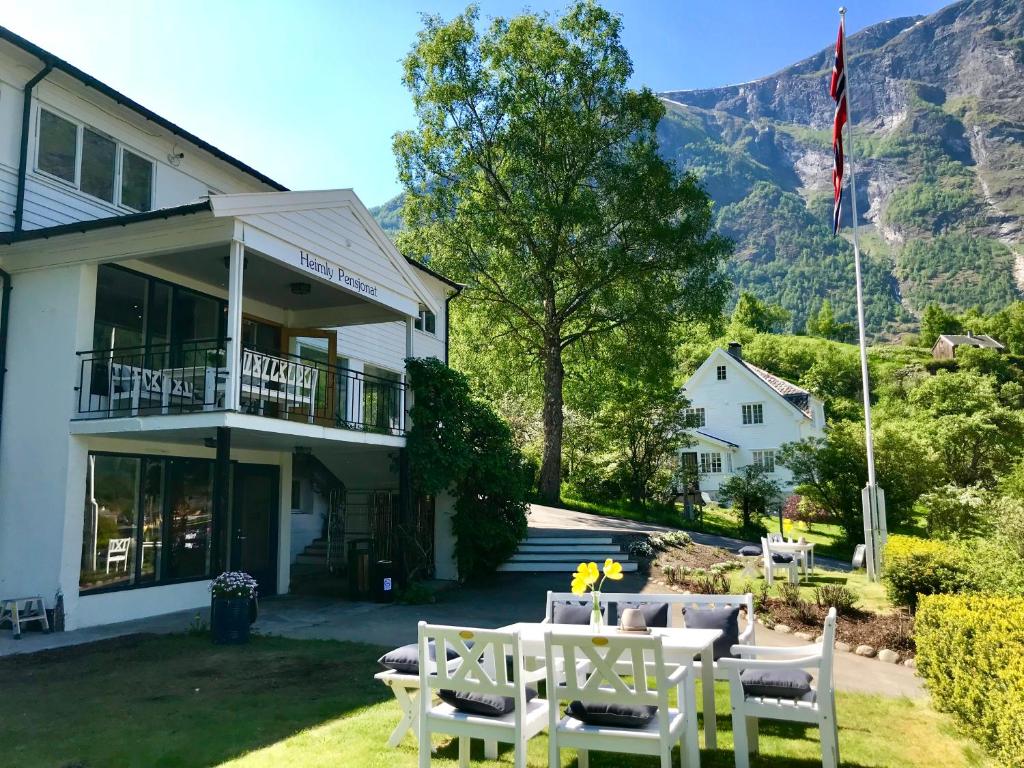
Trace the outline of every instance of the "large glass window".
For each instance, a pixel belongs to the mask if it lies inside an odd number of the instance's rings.
[[[114,202],[116,167],[116,143],[110,139],[85,127],[83,134],[81,174],[80,187],[82,191],[108,202]]]
[[[134,457],[90,455],[83,532],[83,554],[79,588],[83,590],[132,584],[135,580],[137,532],[139,517],[139,486],[141,474],[141,460]]]
[[[226,523],[215,528],[213,509],[213,484],[214,464],[213,460],[101,454],[89,456],[89,474],[86,484],[80,588],[81,592],[210,577],[224,564],[227,542],[224,536],[215,544],[218,530],[227,531]]]
[[[128,150],[122,150],[122,169],[121,204],[141,212],[150,210],[152,189],[153,163]]]
[[[39,116],[37,168],[74,184],[76,180],[78,126],[74,123],[46,110],[40,109]]]
[[[206,460],[184,459],[171,459],[168,465],[168,480],[167,484],[169,524],[166,574],[169,579],[175,580],[210,575],[212,566],[213,532],[213,463]]]
[[[94,333],[94,349],[112,349],[141,346],[145,344],[146,313],[148,281],[144,276],[123,269],[101,266],[98,271]]]

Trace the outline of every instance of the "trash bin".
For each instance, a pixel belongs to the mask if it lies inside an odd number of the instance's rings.
[[[349,595],[350,599],[366,598],[370,596],[371,586],[371,561],[372,539],[357,539],[349,542],[347,556],[349,583]]]
[[[394,565],[392,560],[378,560],[376,564],[374,579],[374,596],[376,601],[382,603],[393,602],[395,598],[395,590]]]

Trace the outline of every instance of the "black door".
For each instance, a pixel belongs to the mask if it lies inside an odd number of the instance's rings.
[[[258,581],[260,596],[276,594],[277,567],[279,492],[279,466],[236,464],[234,468],[234,488],[231,519],[231,569],[246,571]]]

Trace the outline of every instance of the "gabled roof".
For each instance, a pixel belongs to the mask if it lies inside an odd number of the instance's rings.
[[[165,129],[175,136],[185,140],[216,158],[230,165],[276,190],[287,191],[287,187],[277,182],[250,166],[156,113],[69,63],[0,25],[0,39],[5,41],[26,52],[51,68],[59,71],[89,87],[122,106],[133,111],[149,121]]]
[[[731,355],[739,362],[809,418],[813,416],[810,407],[810,392],[784,379],[741,359]]]
[[[811,406],[812,395],[806,390],[784,379],[754,365],[744,360],[739,356],[718,346],[708,357],[691,377],[687,384],[710,366],[712,360],[721,361],[723,357],[746,371],[753,379],[784,400],[805,418],[813,420],[814,416]]]
[[[938,340],[945,340],[953,346],[970,346],[980,348],[987,348],[1000,350],[1005,349],[1004,345],[999,342],[987,334],[980,334],[976,335],[972,334],[963,335],[957,334],[942,334],[936,342],[937,345]]]

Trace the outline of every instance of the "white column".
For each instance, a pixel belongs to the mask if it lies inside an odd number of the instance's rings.
[[[241,377],[241,337],[244,255],[244,245],[241,241],[233,239],[230,244],[228,298],[227,333],[229,339],[227,343],[228,371],[225,396],[225,409],[237,411]]]

